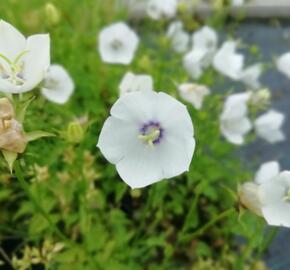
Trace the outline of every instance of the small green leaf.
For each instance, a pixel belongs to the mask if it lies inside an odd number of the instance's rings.
[[[18,154],[17,153],[4,150],[2,150],[2,151],[4,158],[8,164],[8,166],[11,174],[13,171],[13,167],[14,163],[16,160],[18,156]]]
[[[27,109],[31,103],[35,98],[35,96],[33,96],[27,100],[23,103],[17,108],[16,119],[18,121],[21,123],[25,122],[24,121]]]
[[[51,137],[56,136],[55,134],[43,131],[31,131],[33,132],[26,133],[26,140],[29,142],[36,140],[43,137]]]

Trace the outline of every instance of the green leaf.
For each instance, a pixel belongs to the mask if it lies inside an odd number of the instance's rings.
[[[5,161],[7,162],[11,175],[13,171],[13,167],[14,163],[16,160],[18,156],[18,154],[17,153],[4,150],[2,150],[3,155],[5,160],[7,160]]]
[[[31,103],[35,98],[35,96],[33,96],[27,100],[23,103],[17,108],[16,119],[18,121],[21,123],[25,122],[24,121],[27,109]]]
[[[56,136],[55,134],[43,131],[31,131],[33,132],[26,133],[26,140],[29,142],[34,141],[40,138],[47,137],[52,137]]]

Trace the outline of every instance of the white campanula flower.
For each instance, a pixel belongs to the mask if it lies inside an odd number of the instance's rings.
[[[0,20],[0,91],[8,93],[23,93],[34,89],[42,80],[50,64],[50,40],[49,35],[45,34],[33,35],[26,39],[20,32],[7,22]]]
[[[136,75],[131,72],[127,72],[124,76],[119,86],[119,90],[120,94],[121,95],[132,92],[139,91],[153,91],[153,80],[151,76],[149,75]]]
[[[208,26],[203,26],[202,28],[197,31],[193,33],[192,40],[193,46],[193,50],[202,50],[206,52],[207,59],[209,63],[207,64],[210,64],[215,52],[216,52],[218,44],[218,38],[217,34],[215,30]]]
[[[60,104],[63,104],[67,102],[73,93],[74,89],[74,83],[71,77],[67,71],[64,67],[60,65],[54,64],[55,65],[51,65],[44,79],[44,84],[41,90],[42,95],[47,99],[52,102]]]
[[[252,124],[248,117],[248,107],[247,103],[250,97],[250,93],[242,93],[238,94],[234,94],[229,96],[225,102],[223,111],[220,118],[220,128],[222,133],[227,140],[232,143],[239,145],[244,143],[244,137],[252,128]]]
[[[281,129],[285,121],[285,115],[282,113],[275,110],[271,110],[257,118],[254,123],[255,128],[257,135],[265,140],[270,143],[276,143],[285,140],[285,136],[282,130]]]
[[[233,41],[225,41],[214,57],[213,61],[213,65],[216,70],[222,74],[234,80],[239,80],[240,78],[244,63],[244,56],[236,52],[237,46],[237,42]]]
[[[261,201],[262,207],[262,212],[263,216],[269,225],[278,226],[290,227],[290,171],[284,171],[277,175],[278,176],[273,177],[267,181],[263,182],[259,187],[259,196]]]
[[[183,60],[183,65],[185,69],[189,75],[192,79],[197,79],[202,75],[203,71],[203,69],[207,66],[207,62],[203,61],[206,57],[206,51],[197,49],[195,50],[193,50],[188,53],[184,55]]]
[[[232,6],[242,6],[244,4],[244,0],[232,0],[231,3],[232,1]]]
[[[276,177],[280,172],[280,165],[278,161],[268,161],[270,162],[263,163],[260,167],[256,173],[255,178],[255,183],[260,184],[261,184],[269,180],[274,177]]]
[[[240,80],[247,86],[252,89],[257,89],[261,87],[261,84],[259,80],[260,76],[262,72],[262,64],[258,63],[259,64],[255,64],[241,71]]]
[[[194,79],[198,79],[202,74],[204,69],[210,66],[213,57],[217,47],[218,38],[216,33],[211,27],[205,26],[199,30],[194,33],[192,39],[193,45],[192,50],[185,55],[183,59],[183,63],[184,67],[190,76]]]
[[[149,0],[149,1],[147,4],[146,10],[149,17],[155,20],[159,20],[160,19],[165,18],[169,19],[174,17],[176,15],[177,9],[177,0]]]
[[[289,78],[290,78],[290,52],[286,53],[282,55],[278,58],[276,63],[277,67],[277,69]]]
[[[139,43],[139,39],[135,32],[126,24],[123,22],[118,22],[106,27],[100,32],[99,37],[99,49],[102,60],[107,63],[116,64],[122,64],[126,65],[131,63],[133,59]]]
[[[241,185],[238,190],[239,199],[241,204],[248,209],[259,216],[263,216],[262,208],[263,204],[260,192],[260,187],[263,183],[267,183],[273,178],[277,177],[280,172],[280,164],[276,161],[270,161],[262,164],[256,174],[254,182],[247,182]]]
[[[181,98],[190,103],[196,108],[194,109],[200,110],[202,107],[203,101],[206,96],[210,94],[210,90],[207,86],[195,84],[193,83],[185,83],[178,86],[178,91]]]
[[[172,48],[175,52],[181,53],[186,51],[188,48],[190,40],[190,38],[189,34],[185,31],[183,29],[183,25],[181,21],[174,21],[169,25],[166,36],[170,39]]]
[[[111,110],[111,115],[106,121],[102,129],[98,142],[98,146],[107,160],[116,165],[117,170],[121,178],[132,188],[141,188],[161,180],[176,176],[188,170],[189,168],[195,147],[194,132],[192,122],[189,114],[185,106],[170,96],[162,92],[146,91],[137,91],[121,96],[113,106]]]

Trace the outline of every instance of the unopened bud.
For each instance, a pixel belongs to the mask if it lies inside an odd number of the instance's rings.
[[[261,201],[258,193],[259,185],[255,183],[248,182],[239,187],[238,192],[239,200],[241,205],[257,215],[262,216],[261,205]]]
[[[15,117],[15,112],[13,106],[8,98],[0,98],[0,119],[7,120],[9,120]]]
[[[55,25],[59,23],[61,18],[61,16],[60,12],[56,7],[55,5],[50,2],[45,5],[45,14],[47,18],[47,20],[51,25]]]
[[[265,88],[258,90],[254,92],[252,92],[251,96],[250,101],[252,105],[257,106],[262,108],[268,105],[270,101],[271,97],[271,93],[269,89]]]
[[[66,139],[71,143],[79,143],[83,140],[85,132],[84,133],[84,129],[82,126],[78,121],[74,121],[74,122],[69,123],[66,133]]]

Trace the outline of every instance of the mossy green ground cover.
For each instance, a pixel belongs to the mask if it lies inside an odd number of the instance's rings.
[[[117,9],[117,0],[65,0],[53,2],[62,15],[59,23],[52,25],[44,11],[46,1],[34,0],[24,1],[0,1],[0,17],[13,25],[27,36],[36,33],[51,33],[52,63],[60,63],[68,70],[76,84],[76,91],[68,103],[62,106],[48,102],[40,95],[38,90],[24,95],[24,100],[32,95],[38,96],[29,108],[25,122],[25,130],[43,130],[57,134],[56,137],[42,139],[31,143],[19,160],[19,175],[28,185],[29,193],[36,203],[31,200],[15,176],[11,176],[3,157],[1,161],[0,190],[0,230],[1,252],[12,260],[13,256],[18,258],[19,269],[33,269],[40,264],[49,269],[108,269],[112,270],[133,269],[248,269],[256,263],[267,245],[268,237],[261,234],[264,224],[259,218],[247,213],[239,217],[234,210],[238,203],[232,193],[236,192],[239,183],[253,178],[234,152],[235,148],[220,138],[218,114],[222,111],[223,96],[214,93],[206,100],[203,110],[199,111],[188,105],[194,124],[197,147],[189,172],[170,180],[166,180],[141,190],[130,190],[117,175],[115,167],[107,162],[96,147],[97,140],[104,121],[108,117],[110,108],[118,97],[118,84],[127,71],[150,74],[154,79],[155,89],[164,91],[176,97],[176,83],[187,81],[187,76],[181,65],[181,56],[173,53],[165,36],[166,22],[153,22],[148,19],[129,22],[139,35],[141,42],[134,60],[130,66],[109,65],[102,62],[97,49],[97,35],[102,27],[120,20],[129,21],[125,11]],[[89,119],[83,140],[78,144],[69,143],[65,135],[70,122],[83,117]],[[211,69],[199,81],[210,86],[219,78]],[[192,30],[199,24],[186,16],[188,30]],[[52,254],[49,259],[34,250],[46,249]],[[236,244],[236,235],[244,236],[247,241],[243,244]],[[8,258],[3,257],[4,269],[9,269]],[[64,243],[62,248],[51,251],[56,243]]]

